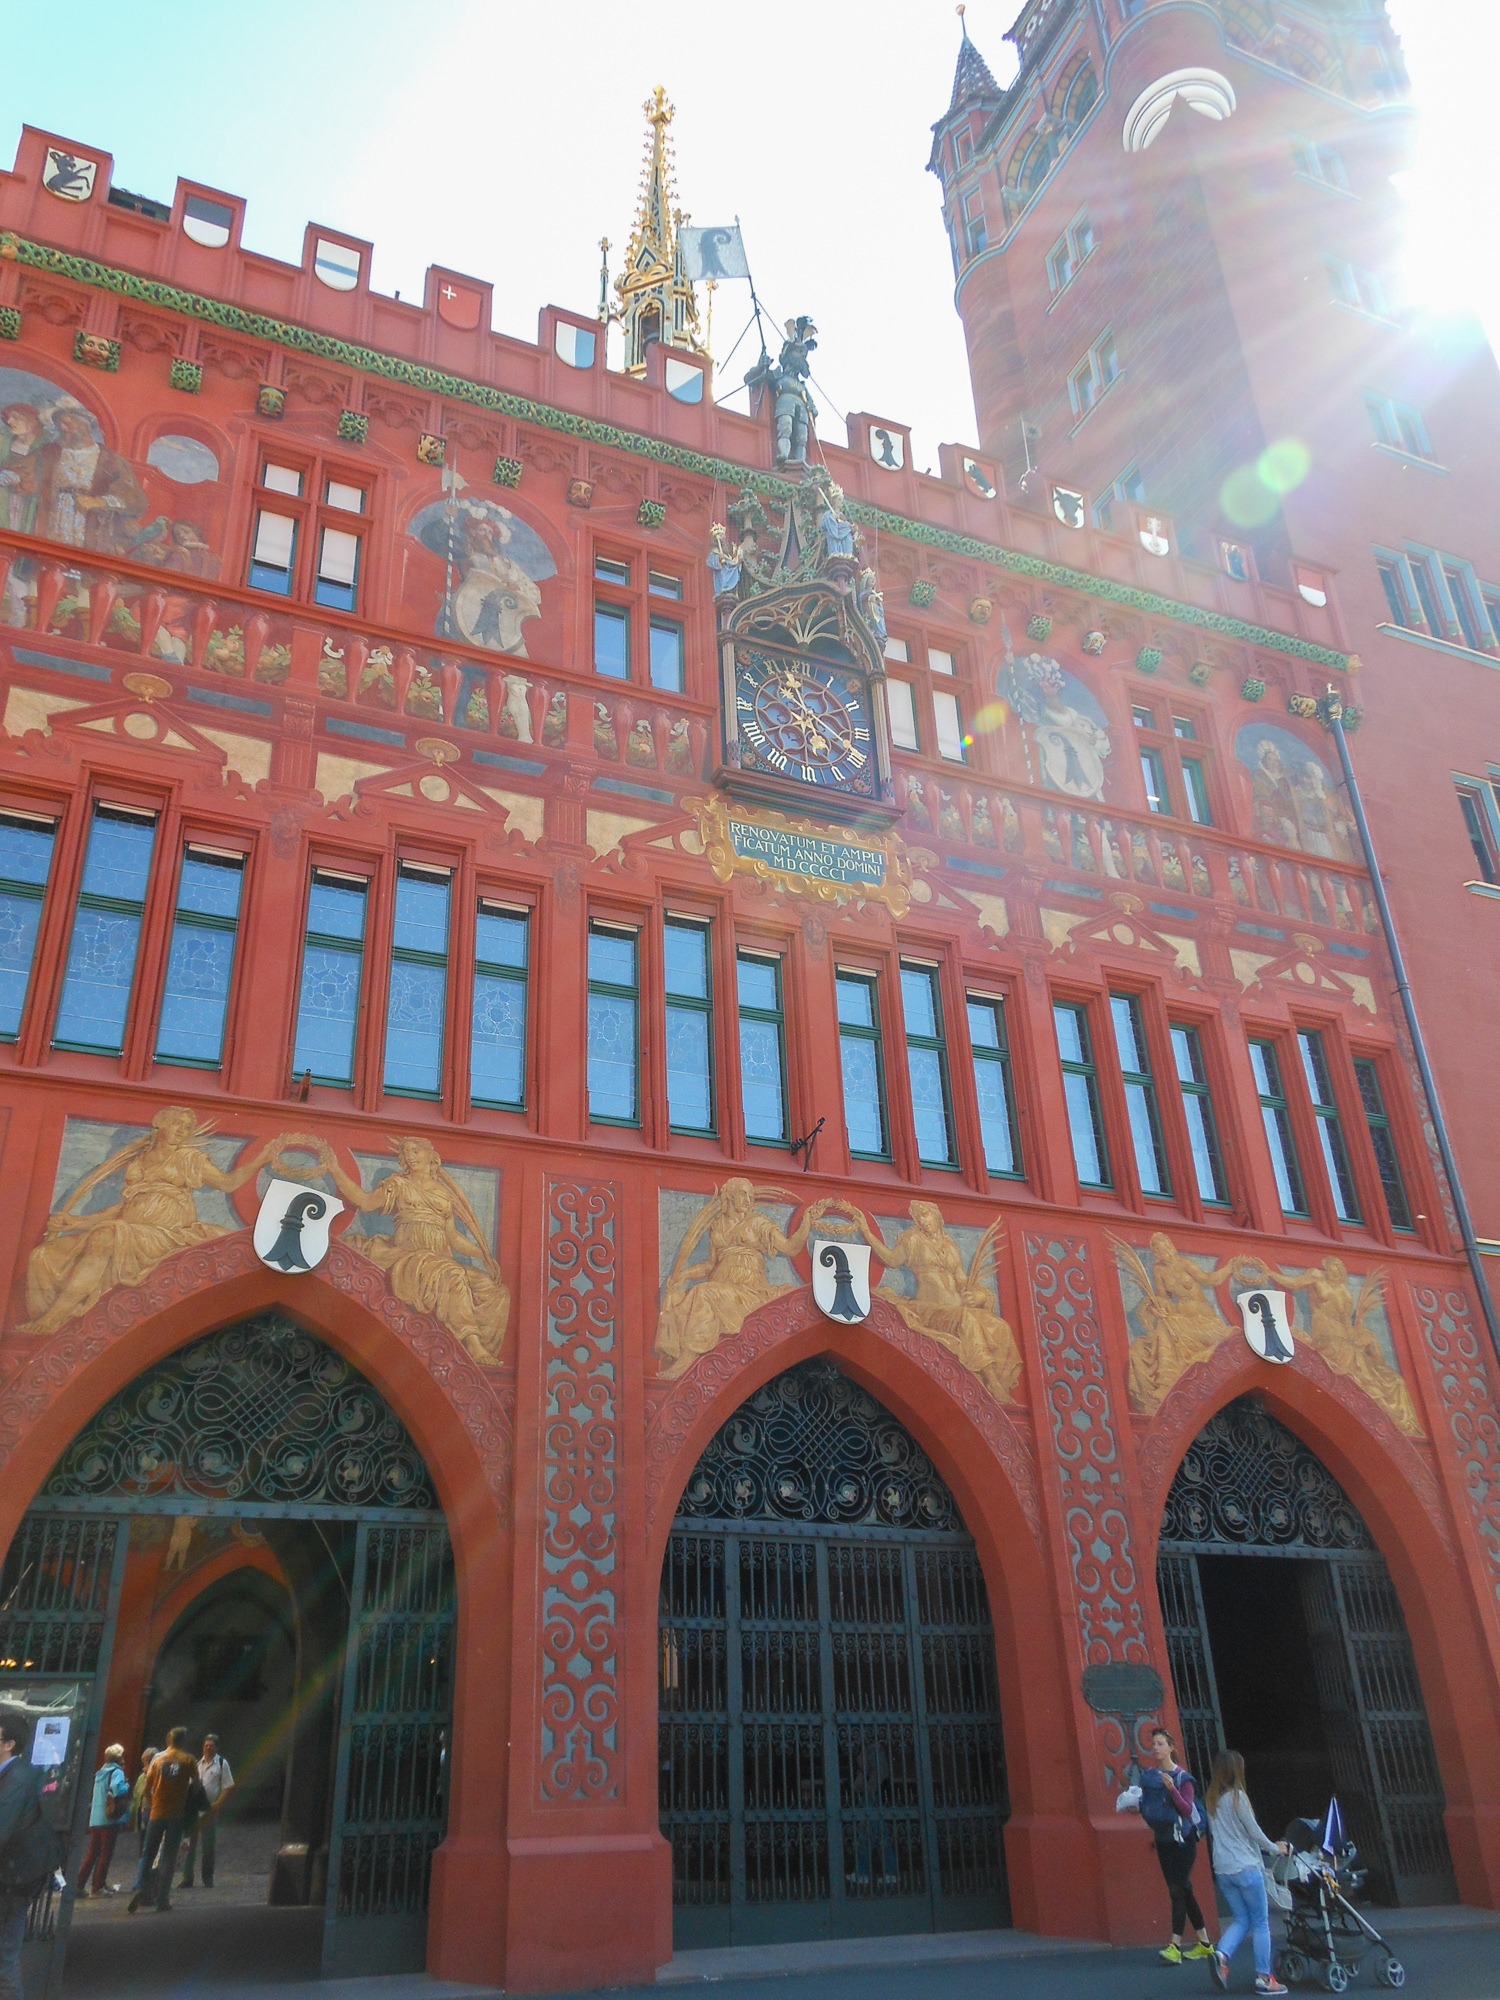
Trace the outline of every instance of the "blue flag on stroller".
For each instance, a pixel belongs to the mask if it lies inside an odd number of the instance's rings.
[[[1342,1815],[1336,1796],[1330,1798],[1323,1829],[1321,1843],[1322,1850],[1332,1858],[1337,1860],[1345,1845],[1346,1839]]]

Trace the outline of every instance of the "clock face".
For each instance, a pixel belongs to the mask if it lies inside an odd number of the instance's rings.
[[[822,788],[875,796],[877,784],[869,698],[863,677],[852,669],[828,663],[745,650],[736,662],[737,723],[743,766]]]

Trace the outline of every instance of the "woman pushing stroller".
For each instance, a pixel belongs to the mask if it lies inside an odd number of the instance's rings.
[[[1231,1957],[1248,1935],[1253,1939],[1256,1994],[1274,1996],[1288,1992],[1274,1976],[1264,1859],[1288,1853],[1286,1842],[1272,1842],[1259,1826],[1246,1793],[1244,1759],[1240,1753],[1223,1748],[1214,1759],[1206,1802],[1212,1839],[1211,1854],[1214,1877],[1232,1915],[1211,1957],[1210,1974],[1217,1989],[1227,1991]]]

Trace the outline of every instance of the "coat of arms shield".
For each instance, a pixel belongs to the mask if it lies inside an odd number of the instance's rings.
[[[1258,1358],[1274,1364],[1284,1364],[1292,1361],[1295,1345],[1291,1324],[1287,1294],[1280,1290],[1259,1288],[1237,1295],[1246,1342]]]
[[[269,1266],[291,1273],[312,1270],[327,1253],[331,1223],[346,1205],[342,1200],[324,1191],[275,1178],[267,1186],[254,1227],[253,1244],[258,1257]]]
[[[865,1243],[814,1237],[809,1244],[813,1275],[812,1285],[814,1301],[824,1316],[845,1323],[858,1323],[868,1315],[871,1302],[869,1279],[870,1249]]]

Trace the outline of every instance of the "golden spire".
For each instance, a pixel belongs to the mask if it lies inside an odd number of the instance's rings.
[[[659,84],[643,108],[650,128],[636,221],[625,254],[624,267],[616,283],[625,342],[625,366],[634,375],[645,372],[647,350],[653,342],[699,352],[697,303],[692,283],[681,274],[676,231],[684,219],[676,207],[673,151],[668,131],[675,109]]]

